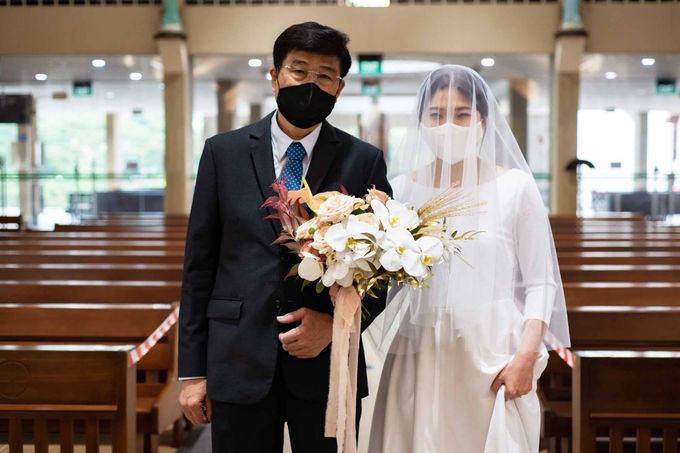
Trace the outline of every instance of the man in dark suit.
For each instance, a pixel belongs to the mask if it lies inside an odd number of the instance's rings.
[[[188,230],[179,325],[179,374],[182,384],[180,402],[187,417],[192,423],[212,423],[213,451],[223,453],[281,453],[283,444],[283,425],[287,423],[294,453],[336,452],[336,439],[324,438],[324,421],[328,388],[333,306],[327,290],[318,295],[311,284],[302,291],[300,278],[283,279],[298,259],[281,246],[272,245],[281,228],[277,221],[262,220],[266,214],[259,206],[272,194],[271,183],[278,177],[291,189],[299,189],[303,175],[314,193],[345,188],[352,195],[362,197],[371,186],[390,192],[382,151],[331,126],[326,120],[343,88],[351,64],[346,35],[331,28],[310,22],[291,26],[276,39],[273,55],[272,88],[277,100],[278,110],[252,125],[207,139],[200,162]],[[362,331],[384,307],[385,298],[366,298],[362,301],[366,307]],[[368,393],[364,355],[361,349],[359,361],[358,396],[363,399]]]

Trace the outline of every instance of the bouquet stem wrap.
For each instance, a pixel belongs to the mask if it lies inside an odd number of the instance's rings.
[[[359,346],[361,319],[361,299],[355,287],[339,288],[334,301],[334,313],[330,370],[330,382],[325,424],[325,437],[336,437],[338,453],[357,453],[356,436],[357,378]]]

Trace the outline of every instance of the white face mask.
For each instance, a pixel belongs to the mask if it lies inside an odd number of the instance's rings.
[[[470,153],[474,152],[478,156],[484,133],[483,126],[481,122],[472,127],[461,126],[448,122],[442,125],[431,127],[422,127],[421,130],[422,137],[434,154],[443,161],[452,164],[463,160],[466,156],[466,150],[470,147]],[[473,129],[476,136],[473,140],[469,136],[473,133]]]

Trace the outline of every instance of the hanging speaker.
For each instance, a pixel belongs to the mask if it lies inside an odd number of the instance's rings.
[[[0,94],[0,123],[10,123],[25,124],[30,123],[33,110],[33,99],[31,95]]]

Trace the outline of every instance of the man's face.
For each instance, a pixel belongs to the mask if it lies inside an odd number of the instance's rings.
[[[334,96],[338,97],[342,91],[345,85],[344,80],[340,79],[340,62],[338,58],[334,56],[329,56],[306,51],[293,50],[287,55],[278,71],[273,66],[270,70],[270,74],[272,78],[272,91],[276,97],[280,88],[313,82],[324,91]]]

